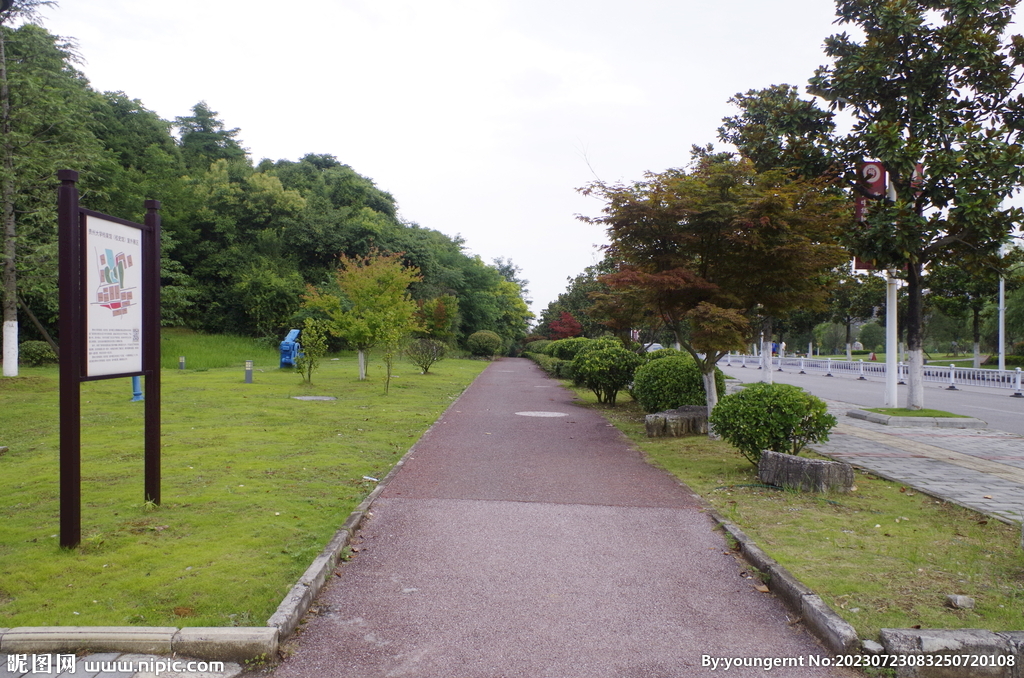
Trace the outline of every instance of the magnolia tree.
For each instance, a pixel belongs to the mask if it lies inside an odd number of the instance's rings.
[[[856,191],[865,191],[856,182],[857,163],[866,160],[880,161],[888,174],[887,194],[872,201],[862,224],[849,221],[843,237],[856,254],[907,278],[908,409],[924,407],[922,324],[925,269],[940,262],[977,262],[992,258],[1024,217],[1021,210],[1003,203],[1021,184],[1024,156],[1020,141],[1024,126],[1024,101],[1018,88],[1024,69],[1024,38],[1005,35],[1019,0],[836,0],[838,22],[858,29],[854,37],[844,33],[827,38],[825,53],[833,62],[816,70],[808,90],[853,117],[851,132],[833,141],[838,170]]]

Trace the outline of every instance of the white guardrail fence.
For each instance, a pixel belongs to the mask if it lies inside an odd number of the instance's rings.
[[[1022,390],[1022,370],[1019,366],[1013,370],[978,369],[949,365],[925,364],[924,369],[924,381],[947,384],[947,390],[956,390],[961,386],[987,387],[1014,390],[1013,397],[1024,397]],[[884,379],[886,372],[886,363],[860,360],[851,361],[827,358],[785,357],[771,356],[771,365],[773,370],[785,372],[820,374],[826,376],[849,376],[865,381],[870,376]],[[758,369],[761,365],[761,357],[752,355],[730,354],[718,361],[720,366]],[[905,363],[898,363],[899,383],[905,383],[907,367]]]

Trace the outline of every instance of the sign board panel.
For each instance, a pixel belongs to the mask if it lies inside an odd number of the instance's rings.
[[[143,369],[142,358],[142,231],[135,227],[86,214],[84,234],[84,293],[86,301],[86,354],[85,377],[141,373]]]

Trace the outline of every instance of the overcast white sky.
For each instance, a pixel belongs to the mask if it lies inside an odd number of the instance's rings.
[[[52,32],[77,39],[87,75],[97,90],[121,90],[168,120],[187,113],[196,102],[205,100],[228,126],[241,128],[239,137],[254,159],[297,159],[308,152],[332,154],[395,196],[403,218],[466,240],[467,250],[484,258],[509,257],[524,270],[537,314],[565,288],[566,280],[600,258],[594,247],[604,242],[604,233],[575,219],[576,213],[598,214],[601,204],[574,191],[594,178],[628,181],[688,162],[690,145],[713,142],[722,117],[735,113],[726,100],[736,93],[783,82],[803,86],[823,59],[823,38],[835,32],[833,0],[330,0],[289,3],[260,0],[178,0],[172,3],[131,0],[65,0],[45,12],[44,25]]]

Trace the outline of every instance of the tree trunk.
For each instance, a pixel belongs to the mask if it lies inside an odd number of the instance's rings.
[[[361,348],[357,350],[358,361],[359,381],[366,380],[366,350]]]
[[[769,384],[773,383],[772,352],[772,326],[771,319],[766,319],[764,323],[764,333],[762,337],[762,344],[761,348],[762,356],[762,366],[763,372],[761,381]]]
[[[915,410],[924,409],[923,351],[922,330],[923,315],[922,311],[923,305],[921,281],[921,263],[913,263],[908,266],[907,293],[908,297],[907,312],[907,341],[908,363],[907,386],[907,409]]]
[[[707,426],[707,434],[709,439],[715,440],[719,440],[720,436],[716,432],[710,422],[710,414],[718,403],[719,398],[715,376],[715,363],[710,364],[710,371],[703,371],[702,376],[706,395],[707,415],[709,419]]]
[[[3,255],[2,271],[3,307],[3,377],[13,377],[18,375],[18,339],[15,212],[14,207],[15,192],[14,175],[14,149],[11,137],[10,102],[7,73],[4,35],[0,29],[0,138],[2,138],[2,150],[3,178],[0,187],[0,203],[2,203]]]
[[[848,318],[845,325],[846,333],[845,341],[847,362],[848,361],[852,362],[853,358],[852,351],[852,320]]]

